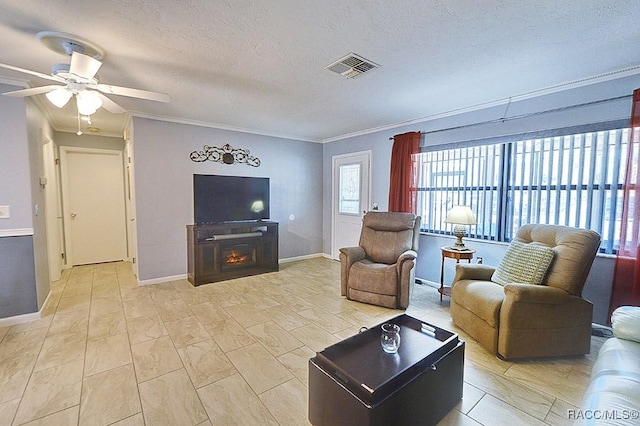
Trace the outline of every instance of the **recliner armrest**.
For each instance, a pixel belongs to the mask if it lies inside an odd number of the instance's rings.
[[[400,274],[403,267],[403,264],[407,261],[414,261],[417,257],[417,252],[413,250],[407,250],[400,255],[396,263],[396,266],[398,274]]]
[[[489,265],[481,264],[474,264],[460,263],[456,265],[456,272],[452,283],[462,280],[473,280],[490,281],[494,271],[495,267]]]
[[[362,247],[355,247],[339,248],[340,252],[339,256],[341,265],[341,293],[344,297],[347,295],[347,285],[349,276],[349,272],[351,267],[354,263],[364,259],[365,257],[365,251]]]
[[[354,247],[340,248],[339,250],[341,254],[344,254],[349,265],[350,265],[365,258],[365,251],[362,247],[358,246],[359,247]]]
[[[570,296],[566,291],[558,288],[541,285],[536,285],[521,283],[509,283],[504,286],[505,296],[515,302],[519,302],[541,304],[563,304],[569,302]]]
[[[417,252],[413,250],[407,250],[398,257],[397,263],[400,263],[406,260],[413,260],[417,258]]]

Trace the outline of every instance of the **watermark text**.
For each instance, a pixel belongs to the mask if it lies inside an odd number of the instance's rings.
[[[607,410],[600,409],[588,410],[570,409],[567,411],[568,419],[573,420],[635,420],[640,419],[640,410],[632,410],[634,409],[624,410],[613,409]]]

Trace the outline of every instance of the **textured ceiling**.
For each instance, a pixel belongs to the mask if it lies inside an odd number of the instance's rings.
[[[34,36],[40,31],[59,31],[78,35],[104,47],[106,54],[99,74],[100,82],[168,93],[172,102],[165,104],[117,96],[111,98],[135,115],[314,141],[319,141],[416,120],[447,112],[517,96],[639,65],[640,27],[640,0],[415,0],[328,0],[316,1],[294,0],[202,1],[148,0],[0,0],[0,62],[47,73],[53,64],[69,59],[44,47]],[[355,79],[347,79],[323,68],[351,51],[381,66]],[[123,117],[102,112],[95,115],[93,125],[108,133],[121,134]],[[71,106],[61,110],[50,109],[56,130],[75,130],[75,109]],[[28,80],[31,86],[46,85],[50,82],[0,68],[2,81]]]

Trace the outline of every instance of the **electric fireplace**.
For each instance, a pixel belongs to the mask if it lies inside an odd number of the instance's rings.
[[[227,246],[222,248],[221,264],[221,270],[236,269],[240,268],[253,267],[257,261],[257,242],[251,241],[252,242],[224,244]]]
[[[205,225],[187,225],[187,261],[188,279],[194,286],[269,272],[278,271],[278,223],[267,221],[251,221],[249,222],[236,222]]]

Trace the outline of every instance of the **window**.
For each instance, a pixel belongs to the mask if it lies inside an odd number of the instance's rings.
[[[528,223],[554,224],[592,229],[602,236],[601,253],[615,253],[620,229],[620,215],[629,128],[527,138],[464,146],[418,153],[419,174],[418,195],[418,212],[422,217],[422,231],[445,234],[451,229],[443,221],[452,205],[469,205],[476,215],[477,225],[470,228],[470,237],[498,241],[510,241],[521,225]]]
[[[339,194],[339,213],[346,214],[359,214],[360,210],[360,199],[361,163],[355,163],[353,164],[341,165],[339,168],[340,183]]]

